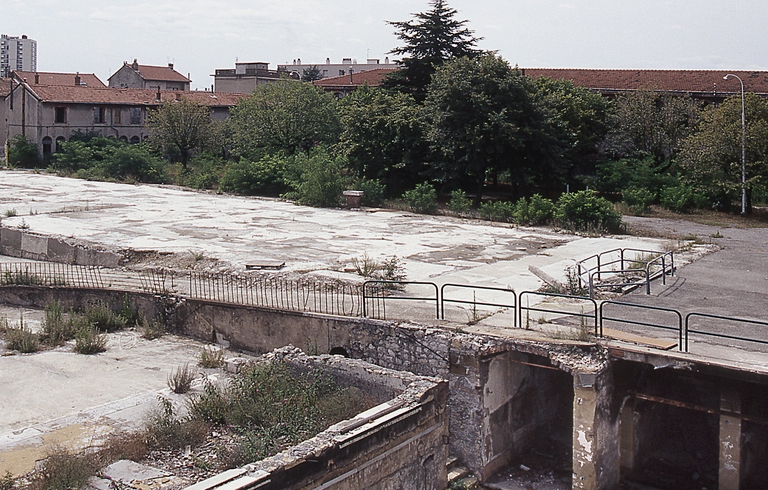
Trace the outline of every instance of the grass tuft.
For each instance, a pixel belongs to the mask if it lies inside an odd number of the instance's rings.
[[[179,394],[187,393],[190,389],[195,377],[195,373],[188,363],[173,370],[173,372],[168,376],[167,381],[168,386],[174,393]]]

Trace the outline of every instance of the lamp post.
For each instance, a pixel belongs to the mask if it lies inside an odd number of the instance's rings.
[[[746,137],[745,112],[745,106],[744,85],[742,79],[738,76],[734,74],[727,74],[724,78],[725,81],[732,77],[737,79],[741,85],[741,93],[742,113],[741,115],[742,131],[742,199],[741,214],[746,215],[746,190],[745,165],[746,159],[745,155]]]

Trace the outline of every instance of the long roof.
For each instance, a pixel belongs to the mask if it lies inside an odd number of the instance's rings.
[[[240,99],[247,96],[246,94],[224,93],[200,91],[184,91],[145,89],[72,87],[66,86],[30,86],[31,92],[41,101],[51,103],[119,105],[134,105],[155,106],[183,98],[204,106],[213,107],[231,107],[237,105]],[[158,92],[161,96],[158,101]]]
[[[540,77],[571,80],[576,85],[605,93],[630,91],[644,89],[686,94],[692,94],[716,96],[726,94],[740,93],[741,85],[735,78],[723,79],[727,74],[735,74],[743,80],[745,91],[760,94],[768,94],[768,71],[751,71],[737,70],[733,71],[715,70],[653,70],[631,69],[581,69],[521,68],[521,73],[535,78]]]
[[[343,75],[335,77],[325,78],[313,82],[313,84],[325,88],[350,87],[362,86],[366,84],[370,86],[379,86],[386,75],[399,68],[393,67],[391,68],[377,68],[364,71],[356,72],[350,75]]]
[[[125,62],[123,66],[127,66],[133,70],[135,65],[139,70],[135,70],[143,80],[154,81],[179,82],[187,83],[191,83],[191,80],[180,73],[174,70],[172,66],[158,66],[135,64]],[[111,79],[114,74],[108,78]]]
[[[34,72],[23,71],[15,71],[13,72],[19,81],[26,79],[27,83],[31,85],[75,86],[75,78],[80,76],[80,85],[95,88],[105,88],[106,86],[95,74],[81,73]]]

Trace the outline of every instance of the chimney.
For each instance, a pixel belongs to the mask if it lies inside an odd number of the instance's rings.
[[[39,74],[37,73],[35,73],[35,84],[38,85],[39,83]]]
[[[156,96],[156,102],[162,102],[161,95],[160,87],[158,85]]]
[[[80,86],[81,84],[81,78],[79,74],[80,73],[77,73],[74,80],[75,86]]]
[[[174,67],[173,63],[168,63],[168,68],[171,70],[173,70],[173,66]]]
[[[132,67],[134,71],[138,71],[139,70],[139,66],[137,62],[137,59],[134,59],[133,62]]]

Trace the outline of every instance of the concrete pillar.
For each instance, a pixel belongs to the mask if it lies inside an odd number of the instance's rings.
[[[573,449],[573,471],[572,488],[590,490],[614,489],[619,487],[619,425],[618,416],[611,415],[611,401],[613,389],[613,383],[610,369],[597,374],[575,374],[574,379]]]
[[[636,443],[635,422],[635,398],[629,398],[623,405],[620,416],[620,466],[622,470],[630,472],[634,469],[635,457],[637,447]]]
[[[739,490],[741,471],[741,428],[740,407],[740,395],[735,389],[723,388],[721,395],[721,408],[719,438],[719,490]],[[734,415],[726,415],[729,413]]]

